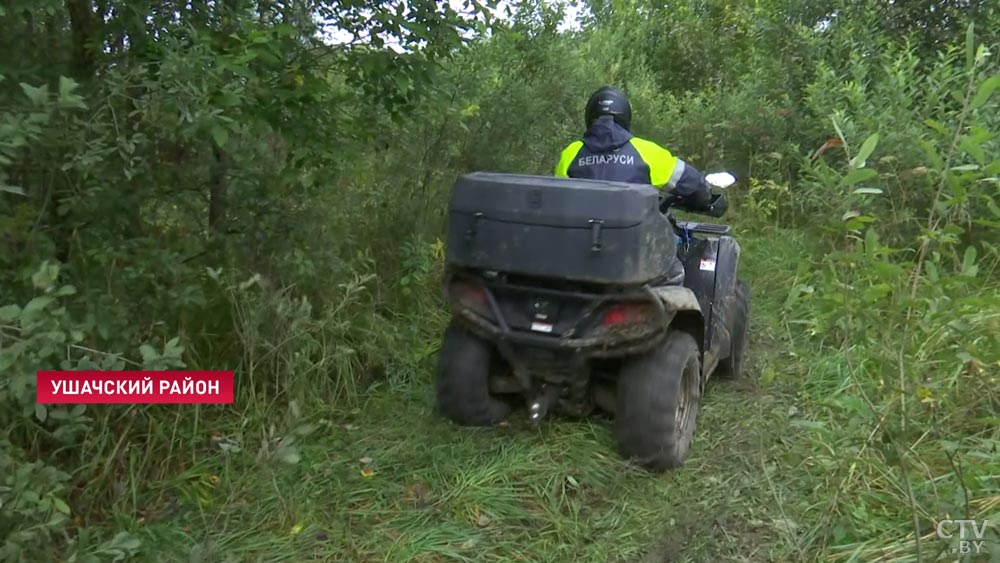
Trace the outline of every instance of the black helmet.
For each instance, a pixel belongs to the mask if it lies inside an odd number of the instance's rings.
[[[627,96],[620,90],[611,86],[604,86],[592,94],[586,106],[585,115],[585,121],[587,129],[599,117],[603,115],[611,115],[616,123],[628,130],[631,122],[631,106]]]

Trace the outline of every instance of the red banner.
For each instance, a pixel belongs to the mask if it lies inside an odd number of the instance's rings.
[[[37,375],[37,403],[45,404],[232,404],[234,400],[234,371],[39,371]]]

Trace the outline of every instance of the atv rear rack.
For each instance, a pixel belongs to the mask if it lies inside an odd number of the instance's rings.
[[[730,225],[692,222],[684,221],[678,221],[677,226],[680,230],[691,232],[715,235],[726,235],[730,233],[731,229]]]

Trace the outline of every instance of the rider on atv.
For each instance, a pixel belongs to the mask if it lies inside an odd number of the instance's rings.
[[[668,190],[672,196],[682,199],[687,210],[695,211],[710,208],[712,195],[709,185],[700,171],[673,155],[670,151],[651,141],[634,136],[630,131],[632,113],[630,101],[624,92],[611,86],[604,86],[593,93],[587,103],[585,110],[586,131],[581,140],[574,141],[563,150],[554,175],[560,177],[607,180],[651,185]],[[683,279],[683,269],[678,261],[670,283],[680,283]]]
[[[436,379],[436,405],[447,418],[468,426],[496,425],[522,400],[537,424],[548,412],[583,418],[598,409],[613,414],[617,447],[623,457],[656,472],[680,466],[687,457],[694,434],[703,384],[717,373],[731,378],[741,375],[750,289],[739,277],[740,248],[728,225],[672,221],[670,207],[718,218],[728,209],[724,193],[712,194],[710,187],[726,189],[738,180],[727,172],[703,175],[655,144],[635,137],[628,131],[631,109],[625,95],[608,87],[595,92],[586,110],[587,134],[564,151],[555,176],[474,172],[459,177],[451,191],[443,289],[453,317],[443,335]],[[673,236],[683,233],[683,246]]]

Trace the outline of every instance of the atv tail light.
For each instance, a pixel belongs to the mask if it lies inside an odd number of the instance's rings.
[[[649,322],[653,320],[655,316],[655,310],[651,305],[643,303],[621,303],[612,306],[606,310],[602,322],[602,326],[615,326],[617,325]]]
[[[454,304],[470,309],[482,316],[492,320],[494,317],[490,308],[485,288],[481,285],[462,280],[456,280],[451,286],[450,293]]]

